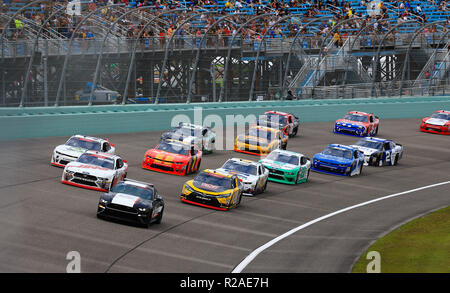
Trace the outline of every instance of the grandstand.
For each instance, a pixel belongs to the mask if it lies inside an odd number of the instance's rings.
[[[307,99],[446,94],[450,92],[450,57],[449,52],[450,4],[444,1],[344,1],[250,0],[138,1],[46,1],[4,0],[0,9],[1,51],[0,102],[4,106],[74,105],[111,102],[97,97],[87,84],[108,89],[110,93],[120,93],[122,103],[160,103],[251,100],[260,99],[285,99],[289,90],[298,98]],[[75,94],[84,88],[84,94]]]

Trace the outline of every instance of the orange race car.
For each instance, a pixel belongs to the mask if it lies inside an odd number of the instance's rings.
[[[196,172],[200,167],[202,156],[202,151],[195,149],[193,145],[182,142],[169,139],[160,142],[156,147],[147,151],[141,167],[150,170],[177,175],[187,175]]]
[[[277,129],[260,126],[251,126],[248,132],[244,134],[238,136],[235,141],[234,151],[248,154],[261,156],[261,155],[265,156],[275,149],[286,149],[288,141],[288,135]]]

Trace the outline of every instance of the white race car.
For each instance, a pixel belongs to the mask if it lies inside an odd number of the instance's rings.
[[[404,149],[402,145],[386,139],[370,137],[366,137],[358,141],[353,147],[364,153],[364,165],[378,166],[382,166],[386,165],[390,166],[397,165],[399,160],[402,158]]]
[[[244,187],[243,195],[252,196],[256,194],[264,192],[266,190],[269,173],[269,171],[263,167],[264,166],[260,163],[249,160],[247,160],[236,158],[232,158],[225,162],[225,163],[222,167],[217,170],[223,173],[232,174],[236,174],[242,183],[243,183]]]
[[[194,145],[195,149],[201,150],[205,153],[212,153],[215,148],[216,133],[207,127],[192,124],[188,123],[180,123],[178,127],[173,128],[170,132],[166,132],[161,135],[161,140],[171,139],[181,141],[190,145]]]
[[[64,145],[60,145],[54,148],[53,154],[51,158],[51,165],[59,167],[64,167],[70,162],[76,161],[80,156],[80,155],[89,150],[94,151],[98,151],[113,154],[115,153],[115,146],[107,140],[99,138],[81,135],[73,135]]]
[[[64,169],[61,179],[62,183],[94,190],[103,191],[107,192],[119,181],[123,180],[126,177],[128,169],[128,165],[126,161],[121,159],[119,156],[100,152],[90,151],[86,151],[76,160],[78,161],[68,163]]]

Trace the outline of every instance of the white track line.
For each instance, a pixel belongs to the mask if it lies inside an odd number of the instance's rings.
[[[422,187],[398,193],[382,197],[368,201],[345,208],[323,216],[315,219],[295,228],[292,229],[261,246],[252,252],[240,263],[235,267],[232,273],[239,273],[247,267],[249,263],[253,261],[259,254],[268,248],[287,237],[303,229],[316,223],[326,219],[345,212],[354,209],[380,201],[391,198],[427,189],[447,184],[450,184],[450,180],[445,182],[443,182]]]

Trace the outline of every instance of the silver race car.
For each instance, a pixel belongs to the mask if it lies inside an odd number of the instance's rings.
[[[110,143],[107,139],[103,139],[99,138],[81,135],[75,135],[71,137],[65,144],[57,146],[53,151],[51,159],[51,165],[59,167],[64,167],[70,162],[76,161],[82,154],[89,150],[94,151],[98,151],[110,154],[114,154],[116,149],[114,145]]]
[[[202,151],[207,153],[211,153],[214,151],[215,147],[216,134],[208,127],[201,126],[188,123],[181,123],[176,127],[171,130],[171,131],[163,133],[161,136],[161,140],[171,139],[181,141],[190,145],[194,145],[195,148]]]
[[[243,195],[253,196],[266,190],[269,173],[269,171],[260,163],[249,160],[247,160],[236,158],[232,158],[225,162],[225,163],[222,167],[217,170],[223,173],[232,174],[236,174],[244,186]]]
[[[80,156],[77,161],[73,162],[67,164],[63,172],[61,181],[66,184],[98,191],[109,191],[117,182],[122,180],[127,176],[128,166],[127,162],[118,156],[99,152],[87,151]]]

